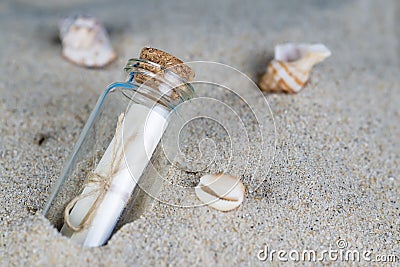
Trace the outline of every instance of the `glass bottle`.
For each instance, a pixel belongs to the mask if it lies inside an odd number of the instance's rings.
[[[193,71],[181,61],[168,53],[154,48],[143,48],[140,58],[128,60],[125,69],[129,76],[127,82],[118,82],[110,85],[99,99],[53,189],[43,211],[44,215],[65,235],[83,246],[94,247],[103,245],[116,229],[140,216],[151,205],[153,197],[161,187],[160,171],[168,168],[169,161],[163,157],[160,140],[169,121],[171,113],[175,112],[178,105],[193,97],[195,91],[189,82],[194,76]]]

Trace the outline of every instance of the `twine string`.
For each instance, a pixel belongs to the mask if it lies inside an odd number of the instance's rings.
[[[114,139],[113,152],[111,164],[107,175],[103,175],[93,172],[89,173],[85,182],[84,185],[93,184],[97,186],[94,189],[87,193],[81,194],[72,199],[67,205],[64,211],[64,221],[69,228],[74,232],[78,232],[85,228],[90,224],[93,219],[95,212],[100,204],[103,200],[105,196],[111,185],[113,178],[118,171],[122,160],[123,150],[121,152],[118,156],[118,149],[119,143],[118,141],[123,119],[124,117],[124,113],[121,113],[118,118]],[[93,204],[80,223],[75,227],[71,222],[70,213],[76,203],[83,199],[87,198],[94,195],[98,195],[96,199]]]

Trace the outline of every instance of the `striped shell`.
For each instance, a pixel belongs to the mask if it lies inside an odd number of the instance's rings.
[[[67,17],[60,22],[60,38],[62,42],[62,55],[70,61],[78,65],[86,67],[103,67],[111,62],[117,57],[112,47],[107,33],[103,25],[96,18],[85,15],[77,15],[75,16]]]
[[[245,192],[245,188],[242,182],[237,178],[228,174],[208,174],[203,176],[202,176],[198,185],[195,189],[195,193],[200,200],[206,204],[218,210],[225,211],[233,210],[239,206],[243,201]]]
[[[263,91],[276,92],[297,93],[303,88],[309,79],[312,68],[315,65],[331,55],[330,50],[322,44],[303,44],[288,43],[275,46],[275,58],[269,64],[266,73],[260,78],[259,85]]]

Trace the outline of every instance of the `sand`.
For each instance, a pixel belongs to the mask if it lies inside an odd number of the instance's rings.
[[[239,1],[175,1],[159,3],[152,1],[136,5],[125,0],[117,4],[104,1],[71,1],[60,3],[45,0],[37,1],[1,1],[0,8],[1,36],[0,109],[1,124],[0,129],[0,263],[4,266],[115,266],[160,265],[186,266],[191,264],[229,266],[266,264],[257,259],[257,254],[265,245],[274,250],[314,250],[320,253],[325,249],[337,249],[337,240],[346,240],[348,248],[371,252],[373,258],[377,255],[400,255],[399,239],[400,225],[400,120],[398,104],[400,100],[399,62],[399,4],[397,0],[319,1],[257,1],[250,3]],[[298,95],[265,95],[271,107],[276,127],[276,139],[275,155],[258,162],[252,157],[238,158],[231,172],[242,177],[248,189],[254,185],[247,180],[249,172],[241,170],[250,158],[249,165],[262,168],[255,178],[265,180],[255,193],[247,193],[243,204],[234,211],[223,213],[209,207],[183,208],[157,203],[139,219],[126,225],[115,234],[107,245],[100,248],[81,248],[59,234],[41,213],[50,191],[100,94],[109,83],[126,79],[122,69],[127,59],[138,55],[142,46],[149,45],[168,51],[185,60],[208,60],[224,63],[236,68],[255,80],[263,72],[276,44],[287,41],[325,43],[332,51],[332,57],[316,67],[309,85]],[[100,17],[110,30],[111,40],[118,53],[118,60],[105,69],[91,70],[74,66],[60,56],[60,45],[57,39],[57,23],[59,18],[77,12],[85,12]],[[218,147],[226,148],[226,133],[216,126],[203,120],[193,121],[191,140],[196,144],[206,136],[213,138]],[[191,186],[200,175],[171,169],[168,178]],[[218,156],[208,171],[219,171],[225,163],[225,154]],[[242,112],[241,117],[251,135],[254,120]],[[163,188],[160,196],[167,200],[175,196],[173,191]],[[227,96],[226,100],[233,106],[241,105]],[[255,136],[250,143],[256,148],[260,146]],[[239,142],[239,148],[247,149],[248,144]],[[198,150],[189,147],[188,153],[197,154]],[[206,145],[204,154],[213,152]],[[219,92],[208,92],[213,97]]]

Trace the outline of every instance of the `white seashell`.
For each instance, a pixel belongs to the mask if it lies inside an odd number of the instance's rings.
[[[245,188],[242,182],[237,178],[228,174],[208,174],[203,176],[202,176],[198,185],[195,189],[195,193],[200,200],[206,204],[218,210],[224,211],[228,211],[237,208],[243,201],[245,192]]]
[[[259,82],[260,88],[264,91],[295,93],[299,92],[307,82],[310,76],[311,71],[314,65],[315,65],[331,55],[330,51],[324,44],[307,44],[287,43],[285,44],[277,45],[275,48],[275,58],[269,64],[266,72],[261,78]]]
[[[60,26],[60,38],[62,42],[62,55],[72,62],[78,65],[88,67],[102,67],[112,62],[116,58],[116,54],[113,49],[109,40],[107,32],[101,23],[94,17],[83,15],[79,15],[75,16],[69,17],[61,21]]]

